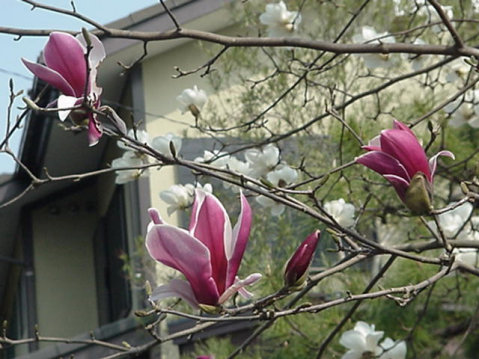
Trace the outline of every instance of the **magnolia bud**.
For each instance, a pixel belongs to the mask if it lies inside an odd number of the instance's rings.
[[[405,194],[404,202],[414,215],[425,215],[430,213],[432,209],[430,194],[430,186],[424,174],[418,171],[413,177],[407,190]]]
[[[82,27],[82,29],[81,29],[83,37],[88,48],[89,48],[93,45],[92,44],[91,40],[90,35],[86,28]]]
[[[320,231],[318,230],[307,237],[296,250],[295,252],[286,264],[284,275],[284,283],[286,287],[292,290],[299,290],[304,286],[312,259],[320,237]]]
[[[198,118],[200,114],[200,110],[198,108],[195,104],[190,104],[188,107],[188,108],[195,118]]]

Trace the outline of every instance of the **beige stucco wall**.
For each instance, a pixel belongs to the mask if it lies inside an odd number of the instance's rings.
[[[194,123],[194,117],[189,113],[180,114],[176,97],[186,88],[190,88],[195,84],[211,94],[207,81],[202,79],[195,75],[173,80],[174,66],[178,66],[183,69],[190,69],[196,67],[200,58],[204,57],[194,43],[190,43],[148,60],[142,65],[145,98],[146,122],[146,128],[151,138],[171,132],[181,136],[193,133],[188,127]],[[177,182],[174,167],[165,167],[158,170],[151,170],[150,175],[151,203],[153,207],[159,208],[163,217],[168,219],[169,223],[177,223],[178,219],[175,213],[170,219],[166,212],[166,208],[159,198],[159,193]]]
[[[98,327],[98,321],[93,242],[93,237],[97,222],[97,216],[95,211],[89,210],[85,199],[93,196],[89,189],[48,203],[32,212],[34,262],[36,279],[37,312],[40,335],[51,336],[71,337]]]

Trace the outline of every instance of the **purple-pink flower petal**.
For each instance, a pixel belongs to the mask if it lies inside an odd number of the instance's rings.
[[[53,32],[49,37],[49,39],[44,49],[44,58],[47,66],[61,74],[70,85],[74,91],[74,95],[78,97],[82,97],[85,91],[87,76],[87,69],[85,55],[83,47],[76,38],[69,34],[60,32]],[[89,83],[86,91],[89,92]]]
[[[226,284],[227,274],[236,274],[246,246],[251,226],[251,209],[245,197],[241,193],[241,212],[233,234],[229,218],[223,206],[215,196],[202,190],[196,190],[196,195],[192,215],[189,232],[182,229],[164,224],[157,210],[150,208],[149,213],[152,220],[148,227],[148,232],[146,242],[149,253],[154,259],[183,273],[190,284],[199,305],[216,306],[222,303],[238,291],[242,294],[249,294],[243,287],[258,280],[262,276],[257,273],[249,276],[244,280],[240,280],[236,277]]]
[[[70,96],[76,96],[75,92],[66,79],[62,75],[55,71],[43,65],[32,62],[23,58],[21,60],[28,69],[36,76],[47,83],[54,87],[58,89],[64,94]]]
[[[393,175],[404,178],[407,181],[411,180],[406,170],[402,164],[397,159],[386,153],[378,151],[371,151],[356,158],[356,162],[360,163],[367,167],[384,176],[385,174]]]
[[[437,164],[437,160],[439,156],[444,156],[449,157],[453,159],[455,159],[455,157],[453,153],[449,151],[445,150],[442,150],[435,155],[433,156],[429,159],[429,166],[431,174],[433,177],[436,170]]]
[[[393,128],[396,129],[402,130],[408,132],[414,136],[415,136],[414,132],[406,125],[403,123],[397,120],[393,120]]]
[[[183,273],[190,284],[192,288],[198,303],[212,305],[217,303],[219,296],[219,292],[214,280],[212,280],[213,273],[212,270],[210,252],[206,246],[197,239],[193,237],[186,231],[170,225],[154,225],[147,234],[146,239],[146,245],[150,256],[158,261]]]
[[[153,224],[164,224],[164,222],[158,210],[154,208],[150,208],[148,211],[148,213],[151,219]],[[150,228],[147,229],[150,230]]]
[[[316,248],[320,237],[320,231],[317,230],[308,236],[300,245],[288,261],[286,265],[284,276],[284,281],[286,286],[291,287],[297,286],[299,284],[298,281],[304,281],[306,273],[310,265]]]
[[[381,150],[395,158],[403,165],[408,173],[410,179],[413,177],[415,173],[420,172],[424,173],[430,182],[432,179],[427,158],[423,148],[422,148],[414,134],[408,131],[397,129],[393,129],[389,130],[386,130],[381,133]]]
[[[385,174],[384,177],[392,184],[401,200],[404,201],[406,192],[410,184],[410,182],[405,180],[404,178],[394,175],[390,174],[392,175]]]
[[[436,169],[437,157],[441,155],[454,158],[454,155],[448,151],[442,151],[435,155],[428,161],[424,150],[415,135],[409,127],[395,119],[392,129],[382,131],[378,139],[376,136],[368,145],[362,147],[370,152],[356,158],[356,162],[360,163],[384,176],[394,187],[400,198],[413,213],[418,214],[425,214],[429,213],[431,207],[430,198],[432,191],[433,177]],[[411,187],[415,179],[424,178],[419,175],[424,174],[426,182],[416,189]],[[422,188],[425,190],[425,194],[420,191],[421,196],[418,196],[415,191]]]
[[[97,144],[103,133],[103,129],[101,123],[99,123],[94,114],[89,114],[88,133],[89,146],[93,146]]]
[[[242,192],[240,192],[241,206],[240,214],[237,222],[233,230],[233,234],[230,241],[225,243],[225,252],[228,263],[226,282],[226,287],[231,286],[234,282],[249,238],[252,220],[252,212],[249,204]]]
[[[189,282],[183,280],[177,279],[172,279],[168,284],[160,286],[154,289],[150,297],[151,300],[156,301],[164,298],[173,297],[178,297],[184,300],[190,304],[194,309],[198,309],[198,304],[194,293]]]
[[[223,206],[216,197],[203,191],[197,190],[196,193],[200,192],[204,192],[204,197],[197,209],[197,221],[191,233],[196,238],[204,244],[209,250],[211,254],[211,264],[213,277],[218,286],[218,290],[221,294],[226,288],[227,259],[225,255],[225,236],[232,236],[230,220]]]

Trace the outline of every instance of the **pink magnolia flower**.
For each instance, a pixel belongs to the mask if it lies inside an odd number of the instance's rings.
[[[244,287],[255,282],[260,279],[261,274],[255,272],[242,281],[236,276],[248,241],[251,226],[252,216],[251,208],[241,192],[241,210],[236,226],[232,228],[229,218],[223,206],[215,196],[197,188],[190,222],[189,231],[164,223],[156,209],[150,209],[149,213],[152,220],[146,238],[146,246],[151,257],[160,262],[183,273],[187,281],[177,279],[173,279],[169,284],[158,287],[152,294],[151,299],[156,300],[167,297],[177,296],[185,300],[194,307],[208,308],[220,305],[237,292],[246,297],[252,296]]]
[[[44,65],[32,62],[22,58],[23,63],[34,75],[62,92],[57,101],[58,108],[70,108],[81,104],[86,99],[92,107],[96,108],[100,107],[100,97],[102,89],[96,85],[97,69],[100,63],[105,57],[105,50],[100,40],[93,34],[88,35],[91,46],[87,63],[85,56],[87,52],[87,42],[82,33],[75,37],[67,33],[57,32],[52,32],[43,50]],[[95,114],[79,109],[71,112],[76,122],[83,120],[86,115],[88,119],[88,134],[90,146],[95,145],[99,140],[102,134],[102,127]],[[60,120],[65,120],[72,110],[59,111]]]
[[[307,276],[307,272],[311,263],[316,248],[320,237],[320,231],[318,230],[310,235],[303,241],[289,260],[286,265],[284,276],[284,282],[286,287],[301,288],[305,281]]]
[[[432,195],[433,177],[436,169],[438,155],[447,156],[454,159],[454,155],[448,151],[441,151],[428,160],[426,156],[425,152],[414,133],[404,124],[395,120],[393,125],[393,129],[383,130],[380,135],[371,140],[367,146],[362,147],[370,152],[356,158],[356,162],[360,163],[382,175],[392,184],[400,198],[413,213],[418,214],[427,214],[430,210],[430,196]]]

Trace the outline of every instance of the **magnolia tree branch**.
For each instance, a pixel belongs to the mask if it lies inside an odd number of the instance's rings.
[[[308,279],[301,286],[279,285],[244,304],[229,307],[218,304],[215,314],[193,313],[154,303],[148,309],[136,311],[137,316],[154,318],[145,328],[153,339],[144,345],[128,347],[95,340],[74,340],[39,336],[16,340],[8,338],[4,329],[0,345],[17,345],[38,342],[56,342],[97,345],[114,350],[107,358],[129,357],[143,352],[158,344],[199,333],[220,323],[252,322],[257,328],[228,357],[233,358],[242,352],[278,320],[286,317],[293,332],[307,339],[306,331],[293,321],[305,315],[312,315],[340,306],[351,304],[315,351],[318,358],[325,354],[334,338],[350,320],[364,301],[382,298],[403,306],[409,305],[424,289],[431,288],[420,318],[425,317],[434,286],[452,272],[479,277],[479,269],[459,260],[460,249],[479,250],[479,241],[460,237],[460,232],[477,230],[473,225],[474,204],[479,200],[477,177],[458,174],[462,168],[470,169],[478,150],[471,150],[455,164],[440,167],[436,174],[451,182],[449,192],[453,194],[452,183],[461,182],[462,195],[446,195],[437,200],[443,207],[435,210],[430,204],[426,213],[414,213],[405,200],[417,172],[407,174],[408,186],[406,194],[398,191],[397,205],[367,187],[385,188],[391,184],[359,173],[361,148],[371,150],[375,145],[367,125],[378,127],[384,117],[393,117],[394,112],[385,100],[396,89],[396,95],[414,82],[432,95],[431,106],[415,111],[403,110],[408,117],[405,124],[394,123],[397,131],[411,132],[406,125],[418,132],[428,120],[426,146],[415,139],[424,156],[433,147],[446,148],[447,117],[433,126],[432,122],[450,103],[463,98],[458,107],[477,103],[469,98],[479,79],[475,73],[479,51],[473,44],[475,38],[460,35],[454,24],[467,23],[467,19],[451,20],[436,0],[428,0],[442,21],[407,28],[393,34],[404,38],[401,42],[388,42],[392,34],[385,34],[353,44],[340,42],[372,2],[366,0],[349,13],[346,24],[339,26],[331,41],[290,37],[277,38],[228,36],[184,28],[164,1],[159,2],[175,28],[164,32],[144,32],[108,28],[72,10],[61,9],[30,0],[22,0],[33,7],[76,18],[96,28],[96,34],[106,37],[140,40],[143,45],[143,53],[133,65],[137,64],[148,55],[147,47],[150,42],[184,38],[222,45],[204,64],[187,71],[176,68],[178,78],[204,70],[201,76],[214,74],[211,67],[232,56],[232,48],[261,47],[260,53],[268,64],[258,80],[253,72],[250,81],[256,96],[281,83],[275,92],[234,123],[212,122],[196,108],[194,129],[219,141],[224,152],[202,163],[183,158],[170,139],[170,153],[162,152],[145,140],[129,134],[124,121],[111,107],[97,105],[87,96],[92,68],[90,62],[91,43],[84,54],[87,73],[82,104],[67,108],[40,107],[41,93],[35,100],[26,100],[28,107],[13,123],[10,112],[17,96],[11,84],[6,134],[0,145],[0,152],[10,156],[31,182],[22,193],[1,206],[9,205],[39,186],[57,181],[77,181],[107,173],[136,170],[139,174],[147,169],[174,166],[186,168],[197,176],[205,176],[243,189],[248,197],[261,196],[287,207],[316,228],[326,228],[335,255],[342,259],[320,271],[312,269]],[[91,172],[56,176],[45,169],[41,175],[32,172],[8,147],[9,139],[30,110],[47,113],[62,111],[83,112],[101,119],[105,135],[121,142],[127,150],[149,160],[140,165],[102,168]],[[273,184],[269,177],[260,178],[249,172],[244,173],[229,166],[217,167],[214,162],[251,149],[311,137],[317,143],[315,128],[319,126],[338,130],[332,155],[323,155],[324,164],[308,164],[309,149],[293,168],[303,175],[297,182]],[[339,290],[339,295],[308,303],[319,283],[334,276],[362,273],[371,260],[377,261],[382,256],[391,256],[374,278],[368,278],[364,285]],[[426,65],[414,70],[360,72],[352,54],[377,55],[382,59],[398,53],[433,58]],[[458,86],[448,86],[441,93],[441,71],[459,56],[471,57],[468,77]],[[327,208],[326,201],[336,192],[353,199],[359,212],[351,225],[346,225]],[[418,226],[400,241],[393,243],[382,241],[378,221],[387,222],[391,218]],[[439,24],[444,25],[454,40],[454,45],[445,45],[438,39],[437,44],[416,44],[408,40]],[[433,275],[421,273],[414,279],[385,285],[387,274],[393,273],[393,265],[412,265],[435,270]],[[156,331],[163,319],[180,316],[196,323],[191,328],[167,336]],[[470,205],[473,209],[454,235],[449,234],[441,216],[453,213],[464,205]],[[22,36],[46,36],[55,31],[0,27],[0,33]],[[234,145],[217,137],[242,132],[254,139]],[[289,47],[295,50],[277,54],[273,47]],[[363,105],[372,107],[365,117],[357,109]],[[282,106],[292,107],[291,113],[279,114]],[[369,193],[359,196],[358,181]],[[353,116],[361,116],[361,126],[349,119]],[[344,79],[334,75],[337,71],[347,72]],[[275,165],[286,165],[282,155]],[[298,12],[291,26],[300,21]],[[300,8],[306,7],[308,2],[302,1]],[[300,226],[294,218],[291,225]],[[350,144],[355,150],[346,150]]]
[[[317,40],[310,40],[298,38],[275,38],[241,37],[222,35],[191,29],[178,29],[162,32],[155,33],[114,29],[103,27],[102,31],[95,33],[100,36],[107,35],[113,38],[140,40],[144,42],[160,41],[185,38],[193,39],[218,44],[228,47],[290,47],[316,50],[336,54],[386,54],[401,53],[421,55],[445,55],[455,57],[464,56],[479,57],[479,50],[471,46],[465,46],[457,49],[455,46],[439,45],[419,45],[403,43],[357,44],[341,44],[332,42]],[[22,36],[47,36],[54,32],[65,32],[73,35],[78,34],[78,32],[56,29],[46,30],[24,29],[9,27],[0,27],[0,33]]]

